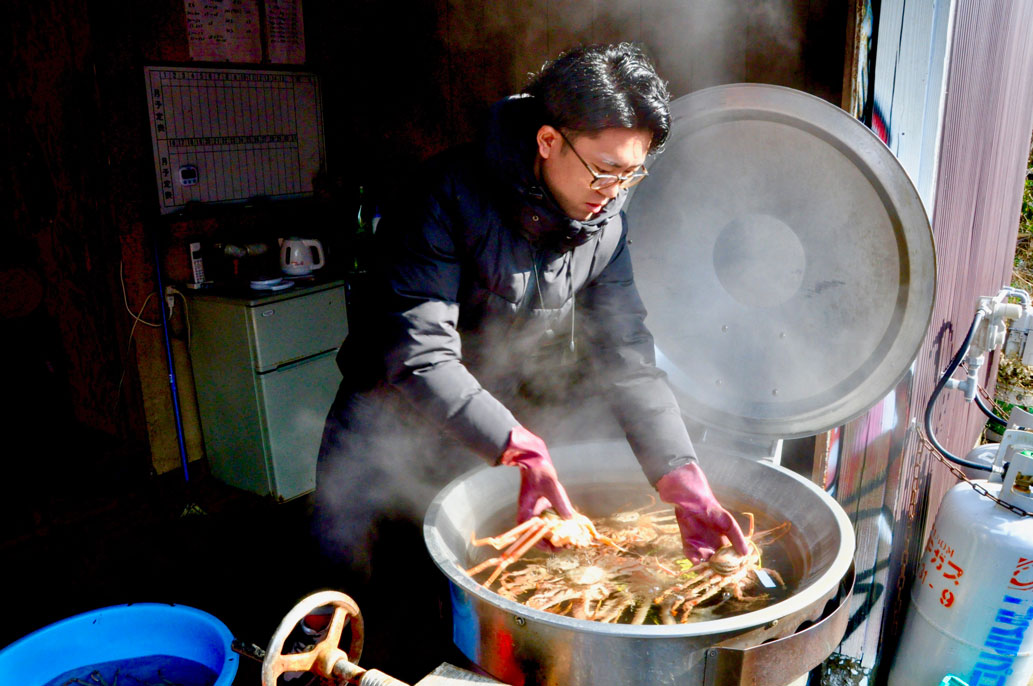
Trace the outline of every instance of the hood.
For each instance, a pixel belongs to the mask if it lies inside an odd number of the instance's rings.
[[[525,222],[517,222],[532,240],[549,243],[562,248],[571,249],[588,241],[612,218],[619,213],[627,196],[627,191],[623,190],[594,217],[586,221],[573,220],[561,210],[546,187],[534,176],[534,163],[537,155],[536,134],[545,119],[534,97],[529,95],[514,95],[499,101],[491,108],[487,124],[483,134],[482,149],[487,170],[493,176],[507,203],[512,205],[515,212],[529,207],[543,219],[530,229]]]

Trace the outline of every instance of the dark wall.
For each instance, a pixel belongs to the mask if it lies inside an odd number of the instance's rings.
[[[308,63],[301,66],[322,77],[328,169],[319,197],[285,206],[233,207],[172,219],[157,214],[142,66],[188,61],[183,1],[19,0],[8,4],[7,74],[9,107],[1,108],[9,159],[3,185],[5,253],[0,257],[0,271],[26,268],[36,279],[6,279],[26,285],[23,300],[31,302],[33,283],[43,292],[36,309],[18,315],[2,312],[8,358],[27,361],[4,374],[0,392],[22,399],[33,433],[43,432],[55,422],[78,427],[123,451],[133,469],[166,471],[178,465],[161,331],[132,321],[126,306],[152,323],[159,320],[151,238],[158,237],[169,276],[186,279],[185,239],[192,236],[274,234],[286,223],[311,225],[313,234],[333,238],[348,229],[356,186],[362,182],[388,200],[406,191],[397,185],[404,172],[431,153],[471,137],[484,110],[497,98],[520,89],[528,73],[562,49],[580,42],[638,40],[652,53],[676,96],[713,84],[753,80],[792,86],[839,103],[847,22],[841,3],[775,0],[714,3],[709,0],[657,3],[605,0],[580,3],[538,0],[515,7],[478,0],[404,0],[400,2],[311,0],[304,3]],[[80,450],[79,463],[100,459]]]
[[[124,118],[103,96],[97,76],[97,44],[89,4],[84,0],[7,3],[8,35],[5,43],[6,104],[0,111],[5,143],[5,175],[0,187],[3,210],[2,226],[4,250],[0,257],[0,278],[5,282],[3,299],[18,306],[0,311],[0,344],[5,362],[0,376],[0,391],[17,411],[3,414],[2,429],[14,457],[6,466],[31,484],[89,471],[102,457],[86,453],[84,445],[101,445],[110,458],[110,452],[146,454],[148,436],[132,363],[128,365],[125,350],[130,324],[120,311],[121,297],[118,284],[119,231],[107,139],[112,112]],[[119,386],[124,372],[129,382]]]

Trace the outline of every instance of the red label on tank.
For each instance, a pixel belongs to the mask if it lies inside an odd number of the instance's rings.
[[[939,536],[934,526],[927,543],[922,562],[917,574],[918,582],[939,595],[939,601],[942,606],[949,608],[953,606],[960,589],[961,580],[965,571],[951,559],[955,553],[955,548]]]
[[[1020,557],[1009,584],[1009,588],[1021,591],[1033,591],[1033,559]]]

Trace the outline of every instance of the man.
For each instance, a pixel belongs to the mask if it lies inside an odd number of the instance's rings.
[[[743,555],[748,546],[734,518],[717,502],[699,466],[676,401],[654,361],[653,340],[644,323],[646,313],[634,284],[623,206],[628,188],[646,176],[646,155],[661,148],[669,132],[668,90],[642,52],[630,44],[576,48],[545,65],[522,94],[495,104],[482,142],[455,149],[431,161],[410,184],[392,216],[385,215],[377,234],[379,294],[364,324],[355,326],[338,359],[345,379],[325,425],[316,492],[325,541],[346,550],[354,567],[364,566],[373,574],[408,564],[404,556],[378,556],[376,541],[387,542],[384,529],[421,516],[430,498],[474,456],[522,470],[517,515],[521,521],[550,507],[567,519],[574,513],[537,426],[552,427],[557,396],[575,404],[591,393],[606,399],[645,472],[663,500],[675,506],[686,556],[695,562],[708,557],[727,540]],[[379,533],[365,531],[367,521],[380,515]]]

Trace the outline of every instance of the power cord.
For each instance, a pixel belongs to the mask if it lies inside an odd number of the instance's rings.
[[[125,359],[122,366],[122,369],[117,388],[116,403],[116,407],[121,398],[121,391],[127,370],[129,357],[131,350],[136,327],[140,322],[153,327],[161,325],[155,325],[142,319],[141,316],[149,301],[155,294],[151,293],[146,297],[138,315],[131,312],[130,310],[130,314],[134,319],[130,332],[127,345]]]
[[[120,260],[119,271],[121,289],[125,308],[134,321],[129,334],[125,358],[117,387],[116,398],[116,408],[121,399],[121,392],[128,366],[129,354],[131,350],[136,327],[141,323],[152,328],[159,328],[163,324],[150,322],[141,318],[150,300],[156,293],[150,292],[145,299],[138,313],[134,313],[129,307],[124,278],[124,261]],[[171,317],[171,306],[167,312],[166,316]]]
[[[148,302],[154,293],[149,294],[145,300],[143,305],[140,310],[139,314],[134,313],[130,308],[128,302],[124,279],[124,262],[120,260],[120,268],[119,270],[120,282],[124,305],[126,310],[136,323],[142,323],[153,328],[161,327],[161,323],[153,323],[140,318]],[[130,343],[132,338],[132,332],[130,335]],[[136,325],[134,322],[134,330]]]

